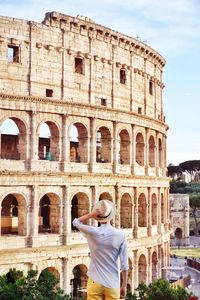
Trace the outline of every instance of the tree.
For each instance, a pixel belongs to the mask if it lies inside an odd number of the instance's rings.
[[[197,237],[199,234],[198,228],[200,223],[200,221],[198,221],[197,216],[197,212],[199,211],[200,207],[200,194],[191,194],[189,200],[190,202],[191,212],[195,222],[195,227],[194,232]]]
[[[74,300],[69,296],[64,294],[64,291],[57,287],[56,286],[58,282],[56,278],[52,273],[45,269],[37,280],[37,271],[33,270],[29,270],[25,277],[22,272],[15,269],[11,269],[6,275],[0,276],[0,299],[3,300]]]
[[[169,282],[165,280],[161,279],[160,279],[153,281],[148,287],[146,284],[142,283],[138,286],[137,291],[138,296],[137,294],[132,295],[133,297],[132,299],[131,296],[127,294],[126,300],[177,300],[188,300],[190,295],[184,288],[180,287],[175,288],[171,287]]]
[[[190,161],[186,161],[179,164],[179,165],[182,170],[182,172],[186,172],[190,174],[191,181],[199,181],[200,173],[200,160],[188,160]]]
[[[182,170],[180,166],[179,165],[177,166],[170,164],[169,164],[167,168],[168,170],[168,176],[174,179],[179,178],[182,174]]]

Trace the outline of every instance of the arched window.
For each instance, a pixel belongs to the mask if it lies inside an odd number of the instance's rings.
[[[109,129],[105,127],[100,127],[98,131],[97,130],[96,141],[96,162],[105,163],[111,162],[111,135]]]
[[[155,141],[153,136],[150,136],[149,141],[149,166],[151,167],[155,167]]]
[[[80,264],[75,267],[74,268],[72,272],[73,274],[73,276],[71,280],[72,292],[72,297],[76,299],[83,299],[81,298],[85,295],[82,294],[82,290],[86,289],[87,283],[87,268],[84,264]]]
[[[165,207],[164,198],[163,194],[161,194],[161,223],[165,223]]]
[[[70,161],[73,162],[81,162],[83,163],[88,162],[88,135],[86,127],[83,124],[79,123],[74,123],[70,128]]]
[[[138,133],[136,137],[136,161],[140,166],[144,166],[144,139],[142,134],[140,133]]]
[[[17,160],[25,160],[26,158],[26,143],[27,145],[26,136],[26,129],[24,124],[20,119],[16,118],[10,118],[5,120],[0,128],[0,143],[1,147],[0,152],[0,158],[6,159]]]
[[[158,277],[157,270],[157,256],[156,252],[153,252],[152,257],[152,280],[154,280]]]
[[[157,225],[157,206],[158,208],[157,203],[157,199],[156,194],[153,194],[152,197],[152,225]]]
[[[120,227],[123,228],[132,228],[132,203],[130,195],[127,193],[125,193],[122,197],[121,201],[120,212]]]
[[[83,193],[80,192],[73,196],[72,200],[71,217],[71,221],[72,221],[76,218],[78,218],[85,214],[89,213],[89,201],[88,196],[84,193]],[[72,224],[71,224],[73,232],[74,231],[78,231],[78,229]],[[88,222],[87,223],[88,225]]]
[[[60,202],[59,198],[56,194],[52,193],[48,193],[41,198],[39,204],[39,227],[38,229],[39,233],[59,233],[60,225],[59,227],[60,211]]]
[[[163,150],[162,147],[162,143],[161,139],[158,139],[158,146],[159,150],[158,148],[159,152],[158,155],[159,165],[160,169],[162,166],[162,154]]]
[[[118,159],[118,163],[123,164],[130,164],[130,139],[129,134],[127,130],[122,130],[119,134],[119,148]]]
[[[7,234],[22,235],[22,236],[26,235],[27,225],[27,209],[26,202],[22,195],[18,194],[8,194],[3,200],[1,206],[1,233],[2,235]]]
[[[139,284],[143,282],[144,283],[146,283],[147,277],[147,267],[146,258],[143,254],[139,257],[138,264],[138,278]]]
[[[45,121],[47,122],[42,123],[39,128],[38,131],[39,138],[38,147],[38,155],[41,160],[58,161],[60,156],[59,143],[59,131],[57,125],[54,123],[49,121]]]
[[[142,194],[139,196],[138,203],[138,226],[141,227],[146,227],[147,225],[147,205],[146,198],[144,194]]]

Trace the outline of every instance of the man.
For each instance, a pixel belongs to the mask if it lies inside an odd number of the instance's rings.
[[[128,271],[128,261],[127,244],[124,232],[111,226],[110,221],[114,218],[116,211],[114,204],[108,200],[101,200],[96,203],[91,213],[89,213],[73,220],[73,225],[76,227],[84,234],[87,240],[90,251],[91,260],[88,272],[87,297],[88,300],[99,300],[103,299],[108,300],[123,298],[126,296],[126,291]],[[82,224],[92,218],[98,220],[102,225],[99,227],[90,226]],[[120,260],[122,278],[121,289],[120,285],[118,261],[118,256]]]

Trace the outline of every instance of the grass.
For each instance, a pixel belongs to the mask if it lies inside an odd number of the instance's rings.
[[[181,248],[179,249],[175,248],[171,248],[170,250],[170,254],[176,254],[174,255],[185,257],[185,256],[190,257],[200,258],[200,248]]]

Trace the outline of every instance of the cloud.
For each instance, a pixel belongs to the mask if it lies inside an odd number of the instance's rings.
[[[199,4],[197,0],[176,0],[170,1],[150,0],[126,0],[122,1],[118,0],[103,0],[99,1],[87,0],[76,0],[72,1],[60,0],[56,1],[52,0],[29,0],[15,1],[8,0],[6,1],[0,1],[1,7],[0,14],[41,22],[44,17],[45,12],[54,10],[62,13],[76,16],[78,14],[86,15],[101,24],[134,37],[139,36],[157,50],[166,55],[176,55],[188,48],[199,46],[200,28]]]

